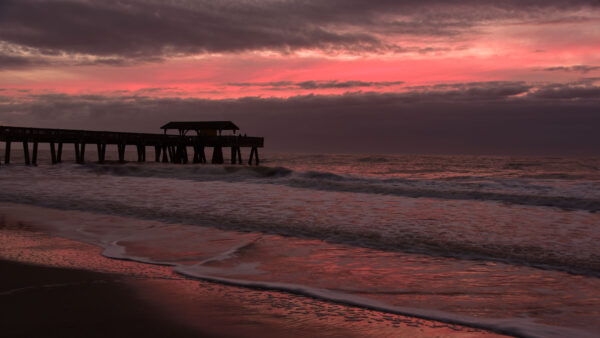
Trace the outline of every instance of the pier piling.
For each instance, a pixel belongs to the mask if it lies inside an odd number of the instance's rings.
[[[55,143],[54,142],[50,142],[51,161],[52,164],[56,164],[57,163],[57,159]]]
[[[9,140],[8,139],[5,143],[5,164],[10,164],[11,150],[11,141]]]
[[[58,143],[57,160],[58,163],[62,163],[62,156],[63,144],[64,143],[60,142]]]
[[[231,147],[231,164],[236,164],[237,154],[237,148],[235,147]]]
[[[106,148],[106,144],[98,143],[97,143],[98,161],[98,163],[104,163],[105,159]]]
[[[212,158],[211,163],[216,164],[222,164],[224,163],[223,158],[222,147],[220,146],[215,146],[213,149],[213,154]]]
[[[32,159],[31,161],[33,166],[37,165],[38,147],[38,143],[39,142],[35,141],[33,143],[32,155]]]
[[[155,162],[160,162],[161,148],[160,146],[156,145],[155,148]]]
[[[255,165],[259,166],[259,159],[257,147],[252,147],[251,149],[248,165],[251,165],[254,157]]]
[[[162,162],[164,163],[168,163],[169,161],[168,155],[168,151],[166,146],[163,146],[162,149]]]
[[[80,163],[79,146],[79,144],[78,143],[74,143],[75,159],[76,163]]]
[[[144,160],[144,154],[142,153],[145,153],[145,147],[142,145],[136,145],[137,151],[137,162],[143,162]]]
[[[118,154],[120,164],[125,162],[125,149],[126,145],[124,144],[118,144]]]
[[[30,165],[31,164],[30,159],[30,157],[28,143],[27,141],[23,141],[23,145],[24,157],[25,163],[26,165]]]

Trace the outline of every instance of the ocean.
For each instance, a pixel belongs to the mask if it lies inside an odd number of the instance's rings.
[[[600,158],[330,154],[299,154],[261,153],[261,167],[226,165],[182,165],[154,163],[93,164],[93,153],[87,156],[88,164],[75,165],[66,152],[63,164],[51,165],[47,151],[41,151],[38,166],[23,166],[15,149],[13,165],[0,164],[0,213],[11,213],[40,224],[51,234],[101,246],[106,257],[170,266],[181,275],[215,282],[304,295],[350,306],[443,321],[522,336],[543,337],[592,337],[600,334]],[[107,160],[116,160],[116,154],[110,153]],[[27,212],[41,207],[44,212]]]

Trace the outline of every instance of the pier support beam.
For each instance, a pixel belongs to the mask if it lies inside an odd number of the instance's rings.
[[[98,163],[104,163],[105,159],[106,148],[106,144],[99,143],[97,144],[98,158]]]
[[[58,143],[57,158],[57,162],[60,163],[62,162],[62,155],[63,143],[61,142]]]
[[[168,155],[168,151],[167,146],[162,146],[162,163],[168,163],[169,161]]]
[[[257,147],[253,147],[252,146],[251,151],[248,164],[251,165],[252,163],[253,157],[255,161],[255,165],[259,166],[259,159]]]
[[[176,161],[175,163],[186,164],[188,163],[188,159],[187,148],[185,143],[180,143],[182,144],[177,145],[175,149],[175,153]]]
[[[5,143],[5,164],[9,164],[10,163],[11,151],[11,141],[9,140],[8,139]]]
[[[171,164],[172,163],[177,163],[176,152],[174,148],[175,148],[174,146],[170,145],[168,147],[168,151]]]
[[[85,143],[80,143],[76,142],[75,144],[74,142],[75,155],[76,163],[81,164],[83,164],[85,161]]]
[[[208,163],[207,162],[207,159],[205,153],[205,148],[204,146],[200,146],[200,150],[199,154],[200,162],[204,164]]]
[[[50,148],[51,158],[51,162],[52,164],[56,164],[57,163],[57,159],[55,143],[54,142],[50,142]]]
[[[119,161],[120,163],[124,163],[125,161],[125,152],[126,144],[118,144],[118,151]]]
[[[194,154],[193,163],[206,163],[206,158],[204,148],[205,147],[199,144],[195,144],[194,147]]]
[[[155,162],[160,162],[161,148],[160,146],[156,145],[155,148]]]
[[[231,148],[231,164],[236,164],[237,156],[237,147],[233,146]]]
[[[75,157],[75,159],[76,163],[80,163],[80,154],[79,143],[74,143]]]
[[[32,163],[33,165],[37,165],[38,147],[38,142],[36,141],[33,142],[32,159]]]
[[[211,163],[216,164],[223,164],[224,162],[223,158],[222,147],[220,146],[215,146],[213,149],[213,153]]]
[[[30,160],[28,143],[27,141],[23,141],[22,144],[23,144],[24,158],[26,166],[31,164]]]
[[[138,144],[137,146],[136,144],[137,150],[137,154],[138,158],[137,161],[140,162],[145,162],[146,156],[146,150],[145,145]]]
[[[231,164],[236,164],[236,163],[241,165],[242,164],[241,149],[239,146],[232,146],[231,151]]]

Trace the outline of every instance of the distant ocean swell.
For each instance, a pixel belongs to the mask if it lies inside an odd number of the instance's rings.
[[[584,210],[592,212],[600,212],[600,198],[591,198],[550,194],[534,190],[527,180],[521,182],[517,179],[507,179],[497,182],[479,184],[428,180],[413,180],[397,178],[389,179],[364,178],[339,175],[334,173],[310,171],[306,172],[297,172],[281,167],[237,167],[233,166],[217,167],[201,167],[169,169],[153,167],[131,166],[104,166],[88,165],[86,169],[98,174],[105,174],[142,177],[154,177],[198,181],[220,180],[233,182],[248,180],[261,180],[261,183],[278,184],[299,188],[344,192],[382,194],[416,198],[420,197],[455,200],[467,200],[492,201],[520,205],[554,207],[566,210]],[[523,175],[523,179],[575,179],[574,175],[557,174]],[[511,188],[506,191],[496,191],[500,189]]]

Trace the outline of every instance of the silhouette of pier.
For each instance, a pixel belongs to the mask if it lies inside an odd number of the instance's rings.
[[[11,144],[16,143],[21,143],[23,147],[24,162],[28,165],[37,165],[39,144],[48,143],[50,147],[51,159],[52,164],[61,163],[64,145],[72,144],[75,154],[75,162],[83,164],[86,160],[86,146],[95,146],[97,150],[97,163],[105,163],[107,145],[117,145],[118,161],[124,164],[126,147],[135,147],[137,151],[137,162],[146,162],[147,147],[154,148],[154,162],[187,164],[188,163],[207,163],[206,148],[212,148],[211,164],[224,164],[223,148],[231,148],[231,164],[242,164],[241,148],[251,148],[247,165],[259,164],[258,148],[263,147],[264,137],[249,137],[240,134],[234,135],[239,128],[230,121],[207,121],[205,122],[171,122],[163,126],[164,134],[138,133],[61,129],[33,128],[20,127],[0,126],[0,142],[5,142],[4,157],[4,164],[9,164],[11,160]],[[167,134],[170,129],[176,129],[179,133],[175,135]],[[222,135],[222,131],[232,131],[233,135]],[[191,131],[195,131],[195,135],[186,135]],[[189,153],[193,155],[190,162]]]

